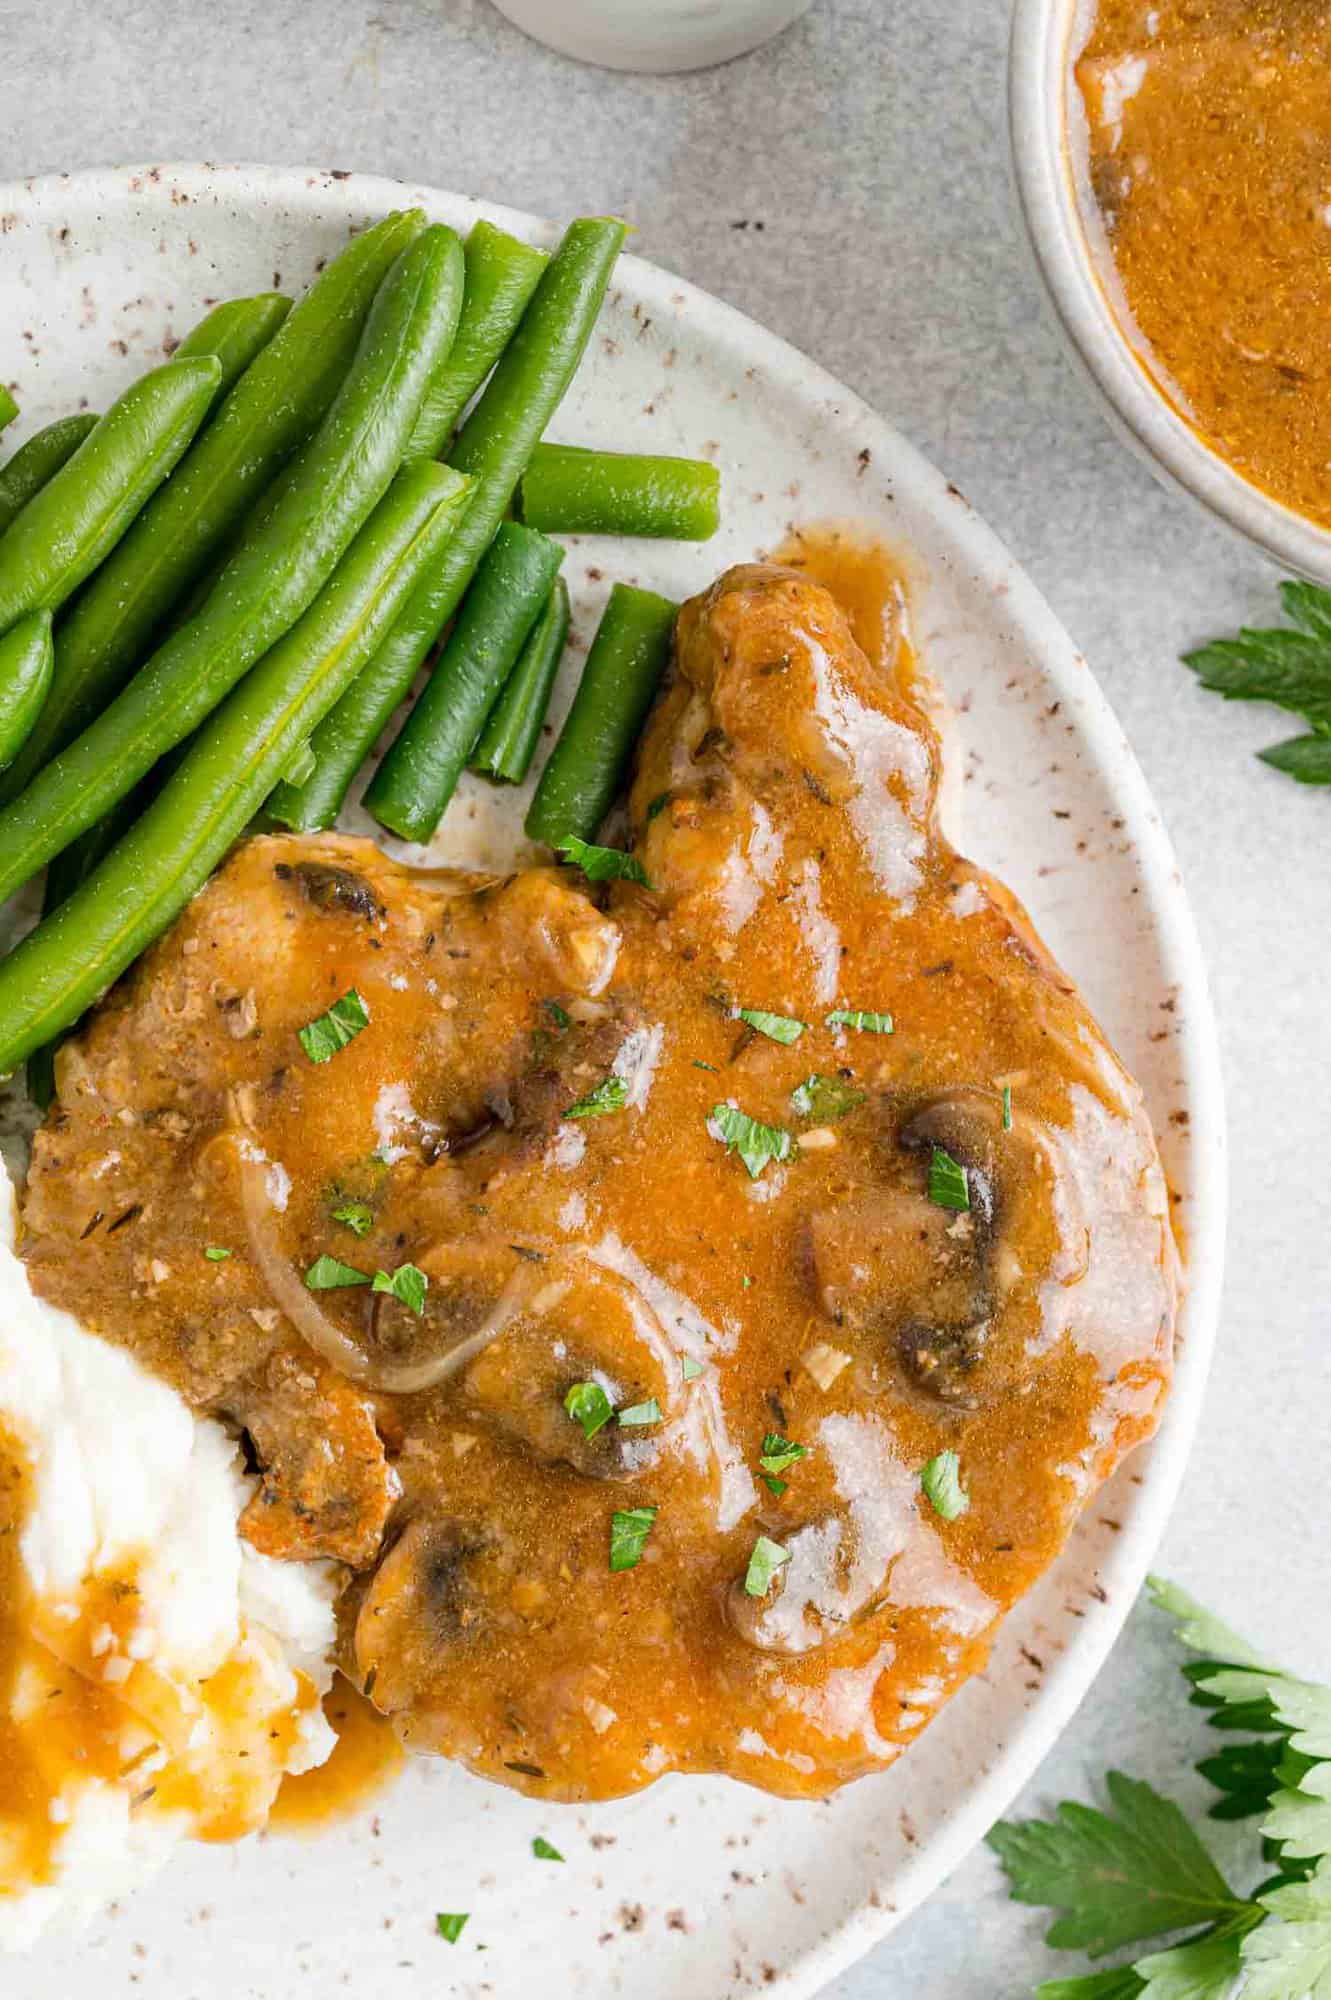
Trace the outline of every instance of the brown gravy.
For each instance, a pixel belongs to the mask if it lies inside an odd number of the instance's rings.
[[[1331,527],[1331,118],[1331,6],[1324,0],[1099,0],[1074,72],[1087,122],[1089,200],[1102,231],[1124,313],[1152,379],[1211,446],[1245,477],[1309,519]]]
[[[544,1797],[598,1798],[642,1787],[668,1769],[721,1770],[776,1791],[812,1796],[891,1761],[986,1654],[998,1618],[1055,1556],[1088,1492],[1155,1422],[1171,1370],[1174,1271],[1163,1182],[1137,1095],[1077,997],[999,888],[953,852],[935,823],[940,757],[901,627],[899,573],[891,560],[843,536],[806,539],[799,569],[739,568],[683,610],[676,676],[647,728],[628,805],[634,845],[650,883],[589,888],[567,869],[486,882],[403,869],[363,840],[279,837],[246,843],[61,1057],[59,1104],[36,1142],[23,1245],[34,1285],[249,1434],[264,1482],[243,1526],[271,1554],[335,1556],[355,1574],[342,1601],[341,1662],[407,1742]],[[327,1256],[366,1275],[412,1262],[430,1278],[421,1315],[354,1283],[311,1292],[302,1276]],[[753,1179],[715,1132],[718,1102],[790,1135],[790,1153]],[[326,1063],[311,1063],[297,1033],[354,985],[371,1023]],[[591,1380],[646,1419],[585,1434],[563,1407],[570,1386]],[[975,1211],[960,1216],[926,1197],[931,1152],[951,1147],[974,1177]],[[969,1509],[944,1520],[921,1492],[920,1468],[945,1449],[959,1452]],[[611,1569],[612,1515],[656,1509],[635,1567]],[[789,1043],[746,1027],[736,1009],[763,1008],[809,1024]],[[790,1557],[758,1594],[744,1585],[759,1534]],[[757,1462],[774,1430],[805,1450],[772,1484]],[[836,1006],[892,1014],[893,1033],[825,1025]],[[613,1076],[624,1088],[604,1116],[568,1116]],[[847,592],[862,648],[814,573]],[[812,1074],[842,1102],[795,1109]]]
[[[284,1778],[268,1820],[270,1830],[309,1836],[364,1809],[389,1789],[404,1764],[404,1753],[389,1721],[340,1673],[323,1699],[323,1713],[338,1740],[328,1761],[305,1773]]]

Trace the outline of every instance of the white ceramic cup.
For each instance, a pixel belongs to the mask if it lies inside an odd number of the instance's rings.
[[[1155,385],[1110,299],[1082,212],[1072,140],[1072,120],[1078,116],[1071,70],[1074,48],[1086,25],[1086,0],[1015,0],[1010,54],[1009,107],[1016,178],[1026,222],[1040,270],[1073,350],[1129,440],[1161,476],[1178,483],[1198,501],[1285,566],[1323,583],[1331,583],[1331,532],[1291,510],[1246,479],[1209,446]]]
[[[561,52],[588,63],[616,69],[653,73],[681,72],[718,64],[746,53],[785,29],[808,10],[813,0],[493,0],[499,11],[532,37]]]

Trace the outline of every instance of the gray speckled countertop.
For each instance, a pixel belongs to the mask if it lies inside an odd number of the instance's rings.
[[[687,274],[802,346],[896,422],[959,483],[1030,570],[1093,663],[1137,750],[1172,830],[1199,919],[1221,1021],[1233,1140],[1232,1218],[1222,1334],[1202,1430],[1159,1564],[1303,1671],[1331,1675],[1326,1413],[1331,1406],[1331,1235],[1320,1209],[1327,1100],[1328,877],[1331,801],[1267,772],[1250,753],[1282,733],[1280,719],[1202,698],[1175,660],[1182,645],[1273,609],[1274,573],[1148,476],[1113,437],[1065,358],[1030,266],[1009,182],[1004,111],[1005,0],[819,0],[806,20],[768,50],[718,71],[653,81],[584,70],[533,46],[479,0],[193,0],[0,0],[0,42],[6,50],[0,177],[131,159],[251,159],[357,167],[436,183],[549,214],[614,209],[637,222],[642,253]],[[1040,1945],[1041,1919],[1002,1900],[995,1865],[981,1851],[888,1942],[833,1989],[838,2000],[984,2000],[1025,1994],[1055,1967]],[[1138,1610],[1083,1710],[1028,1792],[1026,1808],[1084,1788],[1109,1763],[1202,1797],[1201,1781],[1181,1776],[1202,1735],[1179,1695],[1174,1652],[1155,1617]]]

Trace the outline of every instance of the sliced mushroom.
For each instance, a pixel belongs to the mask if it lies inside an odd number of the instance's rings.
[[[586,1478],[615,1479],[633,1477],[656,1456],[680,1394],[681,1373],[654,1311],[628,1281],[583,1259],[559,1257],[543,1267],[543,1280],[515,1313],[502,1334],[469,1367],[462,1391],[474,1409],[526,1444],[542,1462],[568,1465]],[[616,1413],[656,1405],[661,1420],[623,1425],[615,1414],[588,1438],[582,1424],[565,1408],[567,1393],[579,1382],[598,1386]]]
[[[278,863],[275,871],[281,879],[294,878],[308,901],[323,912],[353,915],[367,920],[383,917],[383,908],[370,885],[363,877],[351,869],[329,863],[302,861],[294,865]]]
[[[737,1577],[727,1591],[726,1610],[731,1627],[746,1644],[761,1652],[794,1656],[810,1653],[830,1644],[851,1623],[877,1607],[886,1591],[890,1555],[855,1520],[852,1512],[838,1509],[781,1535],[781,1543],[789,1552],[788,1560],[774,1571],[764,1595],[749,1595],[744,1574]]]
[[[408,1526],[380,1565],[361,1601],[353,1631],[354,1666],[361,1685],[383,1712],[391,1715],[429,1701],[429,1689],[453,1672],[460,1656],[492,1632],[496,1603],[494,1565],[503,1568],[501,1547],[482,1529],[418,1515]]]

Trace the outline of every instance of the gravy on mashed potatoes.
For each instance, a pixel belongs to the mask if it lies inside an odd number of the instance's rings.
[[[182,1400],[131,1356],[82,1330],[68,1314],[34,1297],[14,1249],[13,1194],[0,1166],[0,1949],[29,1946],[54,1915],[88,1916],[153,1872],[182,1838],[231,1839],[262,1825],[283,1776],[319,1764],[333,1744],[319,1704],[333,1638],[332,1581],[324,1566],[274,1563],[239,1538],[235,1523],[249,1496],[236,1447],[217,1424],[195,1418]]]

